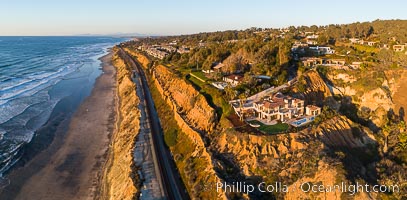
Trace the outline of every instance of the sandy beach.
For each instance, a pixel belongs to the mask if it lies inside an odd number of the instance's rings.
[[[3,189],[0,195],[0,199],[28,199],[32,200],[39,199],[45,200],[84,199],[93,199],[97,193],[103,166],[106,160],[107,151],[109,146],[110,137],[114,129],[115,113],[115,96],[116,90],[115,73],[115,69],[111,64],[111,53],[102,58],[103,74],[97,79],[92,92],[79,107],[73,115],[70,121],[60,124],[55,131],[55,138],[49,146],[22,166],[12,171],[8,176],[11,181],[10,185]]]

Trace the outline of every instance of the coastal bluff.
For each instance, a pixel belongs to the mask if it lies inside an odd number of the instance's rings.
[[[175,162],[190,196],[193,199],[227,199],[223,191],[217,191],[213,184],[221,180],[218,176],[214,169],[212,155],[206,148],[204,137],[214,131],[216,118],[215,110],[209,105],[204,97],[189,84],[164,65],[148,66],[146,64],[145,56],[135,56],[144,69],[149,70],[151,76],[150,85],[150,89],[152,89],[153,96],[164,131],[165,138],[168,138],[173,131],[178,133],[172,144],[168,144],[168,139],[166,141],[174,157]],[[135,52],[130,54],[134,56]],[[171,123],[171,127],[167,126]]]
[[[112,60],[117,72],[117,98],[119,99],[117,107],[116,129],[112,137],[111,147],[107,165],[105,170],[103,192],[107,198],[112,200],[119,199],[134,199],[139,190],[136,186],[139,184],[138,177],[134,169],[134,162],[132,154],[135,144],[135,140],[140,128],[139,125],[140,112],[137,107],[139,100],[135,90],[136,86],[131,79],[131,70],[127,67],[122,59],[118,55],[116,50],[112,59]]]

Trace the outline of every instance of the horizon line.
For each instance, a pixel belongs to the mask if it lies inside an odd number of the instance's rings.
[[[187,33],[168,34],[152,33],[109,33],[104,34],[102,33],[88,33],[68,34],[64,34],[46,35],[48,34],[40,35],[0,35],[0,37],[98,37],[96,36],[105,37],[135,37],[133,38],[142,37],[165,37],[174,36],[191,35],[205,33],[211,33],[231,31],[242,31],[247,30],[252,28],[271,29],[282,29],[292,27],[299,28],[297,27],[305,26],[307,27],[316,26],[320,27],[332,25],[344,25],[358,23],[371,23],[375,21],[395,21],[400,20],[405,21],[406,19],[393,18],[391,19],[381,19],[379,18],[374,20],[368,21],[355,21],[348,23],[334,23],[319,25],[315,24],[309,25],[292,25],[277,27],[258,27],[254,26],[245,28],[237,29],[239,28],[233,29],[228,29],[218,30],[206,31],[194,32],[194,31]]]

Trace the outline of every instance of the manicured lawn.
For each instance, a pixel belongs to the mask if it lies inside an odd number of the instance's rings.
[[[190,73],[205,81],[209,80],[202,71],[194,71],[196,72],[192,72]]]
[[[289,126],[288,124],[280,122],[274,125],[265,125],[262,123],[258,121],[254,120],[255,121],[249,121],[249,123],[254,124],[258,124],[261,126],[258,129],[263,132],[271,134],[283,132],[287,130],[288,130]]]

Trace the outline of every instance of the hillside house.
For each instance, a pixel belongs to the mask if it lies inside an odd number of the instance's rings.
[[[271,121],[274,120],[279,120],[284,122],[295,117],[301,117],[304,113],[304,100],[302,100],[288,96],[285,96],[280,93],[278,93],[271,97],[267,97],[262,100],[253,103],[253,107],[257,117],[261,120]]]
[[[346,61],[345,63],[345,59],[326,59],[324,63],[324,64],[329,66],[330,65],[345,65]]]
[[[404,51],[405,47],[405,45],[393,45],[393,50],[396,52],[400,52]]]
[[[377,42],[369,41],[367,43],[368,46],[375,46]]]
[[[309,116],[319,116],[317,115],[321,114],[321,108],[313,105],[307,105],[305,108],[305,114]]]
[[[221,72],[222,69],[225,65],[222,63],[218,63],[213,67],[214,71]]]
[[[316,47],[309,47],[309,49],[317,55],[322,55],[333,54],[335,53],[335,49],[334,51],[331,47],[322,47],[318,46]]]
[[[229,84],[233,87],[234,87],[242,83],[243,81],[243,76],[241,75],[234,74],[226,76],[223,77],[223,81],[224,81]]]
[[[363,63],[364,62],[352,62],[349,66],[353,69],[359,69]]]
[[[320,65],[323,64],[323,59],[315,57],[302,57],[301,59],[301,63],[302,62],[304,66],[308,67],[312,67],[316,65]]]

